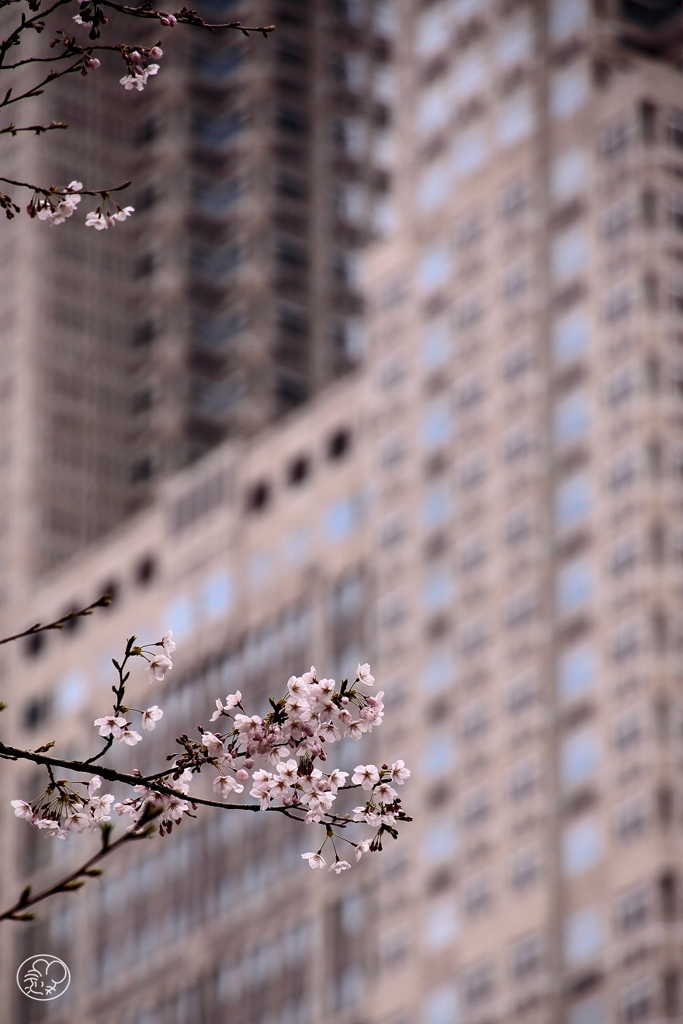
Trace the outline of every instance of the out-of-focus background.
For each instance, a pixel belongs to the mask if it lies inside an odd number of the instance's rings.
[[[35,925],[2,925],[2,1020],[134,1024],[641,1024],[682,1020],[683,521],[683,3],[673,0],[203,0],[203,16],[278,26],[272,37],[166,30],[161,70],[142,94],[123,93],[118,65],[58,86],[32,109],[71,122],[70,133],[3,143],[3,176],[103,186],[131,178],[132,219],[98,235],[72,220],[56,228],[21,217],[0,227],[0,624],[5,634],[112,593],[112,608],[2,653],[3,736],[31,748],[55,738],[65,755],[95,750],[92,718],[107,712],[114,657],[132,632],[150,642],[171,628],[178,644],[173,672],[153,690],[134,670],[133,692],[166,712],[161,726],[128,756],[128,764],[162,764],[178,733],[206,723],[216,699],[239,687],[254,710],[312,663],[337,679],[369,660],[388,707],[372,745],[339,744],[339,764],[404,757],[414,773],[404,799],[415,820],[391,846],[340,877],[309,872],[299,854],[312,847],[308,830],[263,816],[210,812],[107,863],[105,877],[44,906]],[[83,858],[89,839],[52,842],[13,817],[8,800],[40,791],[43,777],[4,763],[1,797],[3,907],[28,881],[43,885]],[[61,956],[73,972],[69,992],[48,1005],[27,1001],[13,980],[23,958],[39,951]]]

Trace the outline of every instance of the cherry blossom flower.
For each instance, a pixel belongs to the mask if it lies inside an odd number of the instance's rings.
[[[240,691],[237,691],[233,694],[229,694],[226,698],[226,703],[224,704],[217,698],[215,702],[217,710],[213,713],[210,720],[213,721],[217,720],[221,715],[226,714],[234,708],[241,704],[242,696]]]
[[[70,812],[67,816],[64,825],[65,829],[80,834],[93,825],[93,819],[88,817],[81,809]]]
[[[321,869],[326,866],[326,862],[320,853],[306,852],[301,855],[303,859],[307,860],[312,869],[320,868]]]
[[[360,861],[362,855],[370,850],[371,844],[371,840],[367,839],[356,844],[355,851],[355,857],[356,861]]]
[[[38,219],[47,221],[53,225],[61,224],[73,214],[81,201],[81,196],[76,193],[83,189],[82,182],[72,181],[67,187],[68,191],[56,194],[57,201],[55,206],[53,196],[45,197],[33,205]]]
[[[212,786],[213,790],[225,798],[233,792],[238,793],[243,792],[244,787],[240,784],[232,777],[221,774],[214,779]]]
[[[102,782],[101,778],[98,776],[93,776],[90,780],[88,784],[88,793],[91,798],[95,793],[101,788]]]
[[[366,790],[371,790],[380,780],[379,771],[375,765],[370,764],[366,765],[357,765],[351,780],[354,785],[359,785]]]
[[[22,818],[28,821],[32,824],[36,823],[37,817],[30,803],[20,799],[12,800],[11,803],[15,810],[14,812],[17,817]]]
[[[330,866],[329,871],[334,871],[337,875],[346,870],[350,869],[351,865],[345,860],[338,859]]]
[[[357,680],[368,686],[373,686],[375,682],[375,678],[371,673],[370,666],[367,662],[362,664],[358,664],[356,671]]]
[[[170,656],[176,649],[176,643],[172,640],[173,632],[169,630],[163,636],[160,643],[163,648],[166,655],[170,658]]]
[[[51,819],[41,819],[34,823],[40,830],[46,830],[49,836],[64,840],[67,838],[66,833],[61,829],[58,821]]]
[[[112,227],[115,221],[123,221],[129,217],[135,211],[131,205],[118,210],[113,214],[107,213],[100,210],[92,211],[87,214],[85,224],[99,231]]]
[[[217,735],[207,731],[202,734],[202,745],[207,748],[210,757],[219,757],[224,753],[223,740]]]
[[[99,732],[100,736],[104,737],[113,736],[116,740],[120,737],[122,729],[129,724],[123,716],[109,715],[95,720],[94,725],[99,727]]]
[[[141,721],[141,725],[144,730],[153,731],[155,728],[157,720],[158,722],[163,716],[163,711],[158,706],[154,705],[145,710],[142,714]]]
[[[411,774],[409,769],[407,769],[403,760],[399,759],[391,765],[391,777],[394,782],[399,785],[403,785],[410,776]]]
[[[139,66],[131,65],[131,73],[122,77],[119,81],[124,87],[128,91],[135,89],[138,91],[142,91],[147,83],[149,77],[157,74],[160,68],[159,64],[150,64],[145,68],[140,65]]]
[[[165,654],[158,653],[154,655],[149,662],[147,670],[150,677],[150,682],[155,681],[163,681],[167,673],[172,669],[173,665],[171,659]]]
[[[118,743],[123,742],[128,745],[133,746],[142,740],[142,736],[130,728],[130,723],[126,723],[125,726],[121,729],[120,736],[116,738]]]
[[[397,792],[385,782],[381,782],[376,787],[374,791],[376,797],[383,803],[390,804],[397,798]]]

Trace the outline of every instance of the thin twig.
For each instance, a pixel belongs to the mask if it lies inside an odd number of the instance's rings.
[[[4,128],[0,129],[0,135],[5,134],[10,134],[14,137],[21,132],[33,132],[37,135],[43,134],[49,131],[57,129],[67,129],[69,125],[65,122],[52,122],[48,125],[34,125],[22,127],[16,127],[13,123]]]
[[[31,636],[44,631],[61,629],[72,620],[92,614],[93,610],[99,607],[107,607],[112,603],[110,594],[104,594],[88,606],[79,610],[71,611],[60,618],[47,624],[37,623],[22,632],[0,639],[0,645],[15,641],[24,637]],[[8,182],[15,185],[22,184],[17,182]],[[24,187],[34,188],[30,184]],[[3,182],[9,179],[0,178]]]

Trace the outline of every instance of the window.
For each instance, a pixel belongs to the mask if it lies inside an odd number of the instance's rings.
[[[531,282],[531,272],[527,263],[520,263],[508,270],[503,276],[501,292],[505,301],[514,301],[519,299],[526,293]]]
[[[629,986],[621,991],[618,1000],[620,1009],[619,1024],[640,1024],[651,1019],[654,1014],[656,1006],[656,984],[653,979],[647,978],[639,981]]]
[[[597,659],[593,649],[585,645],[579,645],[568,650],[560,659],[558,667],[558,684],[561,695],[566,698],[575,698],[584,694],[594,686],[597,676]]]
[[[465,133],[455,147],[451,165],[453,173],[456,177],[464,178],[469,176],[484,165],[488,156],[488,149],[485,135],[481,129],[472,129]]]
[[[450,94],[458,104],[470,99],[485,88],[488,83],[487,64],[481,53],[470,54],[466,54],[456,61],[450,79]]]
[[[301,566],[305,564],[310,560],[311,552],[311,534],[306,528],[298,528],[291,531],[287,536],[285,540],[285,553],[288,560],[293,566]]]
[[[556,599],[558,611],[565,614],[577,612],[582,608],[592,599],[595,588],[594,570],[590,562],[585,559],[579,559],[566,565],[558,574],[556,588]]]
[[[550,90],[550,110],[552,117],[559,120],[571,117],[582,107],[588,96],[588,81],[587,70],[582,64],[554,73],[551,79]]]
[[[581,474],[569,478],[556,489],[555,496],[555,520],[558,527],[563,528],[573,527],[586,520],[592,511],[593,501],[593,489],[590,479],[585,475]]]
[[[420,209],[427,210],[433,210],[446,201],[450,194],[451,177],[449,169],[445,164],[439,163],[427,170],[420,178],[417,193],[417,204]]]
[[[425,775],[435,777],[447,773],[451,768],[455,759],[455,745],[450,736],[444,734],[431,738],[424,750],[422,762]]]
[[[527,343],[523,343],[511,346],[505,351],[503,361],[503,377],[508,382],[515,381],[530,369],[533,365],[534,359],[532,346]]]
[[[228,572],[219,572],[211,576],[205,583],[201,592],[201,606],[203,614],[210,620],[219,618],[227,614],[232,606],[234,595],[234,589],[232,579]]]
[[[447,283],[451,272],[451,262],[448,250],[445,245],[438,245],[427,251],[419,264],[417,272],[417,285],[424,290],[436,290]]]
[[[614,289],[610,292],[605,300],[603,314],[605,322],[610,325],[613,325],[627,319],[634,307],[633,290],[629,284],[623,284]]]
[[[434,572],[425,580],[422,597],[425,610],[429,613],[435,613],[443,610],[450,605],[453,598],[454,589],[450,571],[446,568],[441,568]]]
[[[468,375],[462,379],[458,388],[458,393],[457,398],[458,406],[461,411],[467,410],[480,403],[485,396],[485,387],[483,377],[478,373],[473,373]]]
[[[461,571],[468,572],[480,567],[485,562],[487,554],[487,547],[485,538],[479,534],[464,541],[461,548],[459,563]]]
[[[483,454],[475,452],[462,460],[458,481],[461,490],[465,491],[470,490],[483,483],[486,477],[486,460]]]
[[[463,882],[463,907],[465,914],[469,917],[477,917],[485,913],[491,908],[492,900],[491,884],[488,875],[481,873]]]
[[[583,149],[576,147],[566,150],[556,157],[551,166],[550,185],[552,197],[559,202],[567,201],[577,195],[586,186],[589,172],[588,155]]]
[[[588,907],[571,915],[565,920],[564,941],[564,954],[568,965],[573,966],[590,959],[595,956],[601,951],[604,941],[602,916],[596,907]]]
[[[483,961],[464,972],[463,977],[463,998],[466,1005],[470,1007],[477,1006],[491,998],[494,993],[494,969],[491,961]]]
[[[609,464],[607,472],[607,483],[608,487],[611,491],[618,492],[632,484],[636,478],[636,456],[634,452],[624,452],[619,455]]]
[[[603,240],[610,243],[621,239],[628,231],[633,221],[634,210],[630,199],[623,199],[609,207],[601,217],[600,230]]]
[[[552,0],[549,13],[549,36],[553,42],[563,42],[571,36],[585,28],[588,21],[588,12],[585,0]]]
[[[459,1012],[457,992],[454,984],[444,984],[433,990],[426,998],[422,1020],[422,1024],[458,1024],[459,1018]]]
[[[450,820],[442,819],[429,826],[425,833],[423,843],[423,855],[426,861],[433,863],[451,859],[457,851],[457,834],[454,823]]]
[[[628,120],[622,117],[605,126],[600,138],[599,147],[601,156],[607,159],[612,159],[623,153],[629,145],[632,134],[632,123]]]
[[[583,391],[576,391],[558,403],[555,408],[554,421],[554,436],[557,443],[563,445],[572,444],[583,438],[586,434],[590,425],[590,405],[587,393]]]
[[[534,619],[536,610],[536,595],[534,590],[530,588],[520,589],[520,590],[513,594],[507,603],[506,612],[506,624],[509,629],[517,629],[529,624]]]
[[[583,311],[575,311],[554,322],[552,333],[553,357],[560,363],[568,362],[584,354],[587,350],[590,337],[590,329],[587,314]]]
[[[424,367],[430,371],[446,364],[452,356],[454,348],[448,323],[444,320],[438,320],[430,323],[426,326],[422,341],[421,360]]]
[[[510,768],[509,779],[509,795],[511,800],[518,803],[527,800],[535,794],[538,788],[539,778],[539,765],[537,759],[535,757],[522,760]]]
[[[646,833],[648,814],[646,801],[644,797],[634,797],[622,803],[617,809],[615,815],[615,829],[616,835],[620,842],[627,843],[638,839]]]
[[[165,629],[169,629],[174,633],[174,638],[178,643],[183,638],[188,636],[194,627],[194,620],[191,603],[188,597],[183,596],[176,599],[167,608],[163,617],[163,621]]]
[[[496,61],[499,66],[506,69],[511,68],[526,61],[532,56],[534,40],[531,23],[527,17],[505,27],[502,31],[495,49]]]
[[[465,826],[469,828],[478,826],[488,821],[492,812],[492,804],[490,790],[486,784],[482,784],[466,792],[462,798],[462,815]]]
[[[582,730],[563,742],[560,749],[560,768],[561,780],[564,786],[571,787],[584,783],[597,773],[600,761],[598,744],[596,734],[589,730]]]
[[[326,538],[334,543],[338,543],[348,540],[353,534],[359,525],[361,517],[361,510],[360,503],[357,498],[348,497],[339,500],[328,506],[323,518],[323,527]]]
[[[430,486],[426,491],[422,507],[422,526],[430,531],[441,528],[449,523],[453,512],[453,503],[449,485],[445,482],[440,482]]]
[[[649,919],[651,907],[650,893],[647,885],[641,883],[630,888],[617,897],[615,905],[615,922],[617,930],[622,933],[630,933],[639,929],[645,925]]]
[[[505,186],[502,193],[500,203],[500,213],[504,220],[511,220],[525,211],[529,206],[531,198],[531,187],[529,181],[524,178],[516,178]]]
[[[505,529],[505,540],[508,545],[516,545],[527,539],[532,535],[534,518],[532,509],[528,507],[521,507],[512,511],[506,520]]]
[[[510,885],[515,891],[522,892],[530,888],[539,880],[541,873],[541,860],[539,850],[535,847],[528,847],[518,851],[510,858]]]
[[[562,282],[575,276],[585,269],[588,259],[588,247],[585,231],[581,228],[573,228],[558,235],[553,242],[551,256],[552,273],[556,282]]]
[[[486,620],[481,618],[465,622],[461,628],[460,645],[463,656],[468,657],[472,657],[484,650],[488,644],[489,632]]]
[[[524,675],[510,684],[507,701],[508,711],[513,715],[518,715],[536,706],[539,698],[538,686],[537,681],[534,676],[528,675]]]
[[[513,943],[510,959],[510,974],[517,983],[526,981],[539,973],[543,965],[543,939],[541,935],[536,934],[522,937]]]
[[[606,1009],[603,1000],[599,997],[591,997],[581,1000],[573,1005],[569,1010],[567,1016],[567,1024],[604,1024],[607,1020]]]
[[[632,571],[636,566],[638,559],[638,543],[635,537],[629,536],[619,540],[617,543],[612,546],[609,556],[609,568],[611,575],[618,578],[623,576]]]
[[[599,826],[592,818],[572,825],[565,829],[562,838],[562,863],[565,876],[577,876],[593,868],[602,859],[602,844]]]
[[[430,657],[425,667],[422,679],[424,689],[430,693],[438,693],[447,689],[455,682],[455,663],[453,655],[449,651],[443,650],[436,653]]]
[[[531,94],[516,97],[502,106],[498,117],[497,134],[500,145],[505,148],[518,144],[532,133],[535,123],[535,112]]]
[[[464,216],[459,222],[455,234],[455,242],[458,248],[462,250],[469,249],[481,241],[484,235],[484,219],[482,213],[478,211],[472,211]]]
[[[416,120],[418,130],[423,134],[427,134],[438,131],[446,127],[450,118],[450,110],[446,93],[442,81],[435,86],[418,102]]]
[[[645,722],[642,708],[638,707],[629,709],[618,716],[614,723],[613,730],[613,737],[615,748],[621,753],[625,753],[638,746],[645,733]]]
[[[618,664],[623,663],[635,657],[640,649],[640,629],[637,622],[627,622],[612,630],[609,646],[611,659]]]
[[[477,701],[464,708],[461,715],[462,720],[461,731],[463,740],[470,742],[480,739],[488,730],[490,723],[490,713],[488,705],[485,701]]]
[[[442,2],[435,8],[421,17],[418,23],[416,41],[416,50],[419,56],[426,58],[432,57],[450,44],[450,31],[452,24],[452,12],[450,3]]]
[[[459,924],[456,906],[451,902],[443,902],[429,908],[425,916],[424,933],[425,946],[432,949],[439,949],[447,945],[457,937],[459,930]]]
[[[443,400],[436,400],[429,404],[424,412],[422,424],[422,442],[427,450],[432,450],[443,446],[451,439],[453,431],[453,422],[451,413],[447,402]]]
[[[534,431],[532,425],[527,423],[513,425],[505,434],[503,440],[503,458],[506,463],[514,463],[532,454],[534,447]]]

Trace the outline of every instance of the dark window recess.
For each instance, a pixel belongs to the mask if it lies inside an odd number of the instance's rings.
[[[151,208],[156,204],[158,197],[158,193],[156,187],[153,185],[148,185],[139,192],[135,201],[135,210],[138,212]]]
[[[287,239],[282,239],[278,241],[276,251],[276,257],[279,263],[297,269],[307,269],[309,262],[308,250],[306,246],[294,241]]]
[[[308,335],[308,321],[305,316],[292,310],[280,310],[278,317],[278,327],[280,331],[289,336],[303,337]]]
[[[297,176],[286,171],[281,171],[278,176],[277,180],[276,189],[278,194],[289,199],[304,200],[308,197],[308,187],[305,180]]]
[[[642,198],[642,215],[645,226],[650,227],[656,226],[657,201],[656,194],[651,190],[648,189],[643,191]]]
[[[150,389],[146,389],[136,393],[131,398],[131,413],[135,415],[147,411],[151,409],[152,405],[152,393]]]
[[[625,20],[630,21],[647,29],[657,29],[667,20],[683,9],[683,0],[643,0],[622,0],[621,9],[622,16]]]
[[[277,55],[278,60],[281,64],[296,67],[306,67],[309,62],[309,53],[307,49],[289,40],[278,48]]]
[[[661,786],[657,793],[657,803],[659,820],[662,826],[667,827],[672,824],[674,813],[674,795],[671,789],[666,786]]]
[[[299,108],[288,105],[281,104],[278,108],[276,116],[276,127],[281,131],[290,134],[302,135],[307,133],[309,124],[308,119],[304,111]]]
[[[653,310],[657,308],[659,295],[658,278],[656,274],[652,272],[647,272],[643,278],[643,290],[646,304],[649,309]]]
[[[341,459],[350,451],[351,445],[351,435],[349,430],[343,428],[334,432],[328,440],[327,450],[328,458],[334,460]]]
[[[664,974],[663,983],[664,1004],[666,1016],[672,1019],[678,1017],[680,1002],[680,978],[677,970],[669,970]]]
[[[153,461],[151,457],[144,457],[133,463],[130,469],[130,479],[131,483],[135,483],[142,482],[151,478],[153,474]]]
[[[671,921],[676,919],[677,915],[677,880],[674,872],[666,872],[659,878],[659,886],[662,917],[664,921]]]
[[[311,466],[310,459],[306,456],[300,456],[293,459],[290,463],[287,472],[287,479],[289,484],[295,486],[300,484],[306,480],[309,476],[311,471]]]
[[[259,481],[248,489],[246,500],[246,506],[249,511],[260,511],[264,509],[268,506],[271,495],[271,489],[268,481]]]
[[[109,605],[104,607],[110,607],[116,604],[120,595],[120,584],[114,579],[108,579],[102,586],[98,592],[102,595],[108,595],[110,600]]]
[[[648,145],[655,144],[657,133],[657,108],[652,102],[645,100],[640,103],[640,120],[643,142]]]
[[[142,347],[152,342],[155,336],[155,327],[152,321],[148,320],[140,323],[134,329],[131,340],[133,347]]]
[[[306,384],[303,380],[289,376],[279,375],[276,381],[276,393],[278,398],[289,406],[295,406],[301,404],[308,396],[308,388]]]
[[[148,276],[153,272],[155,265],[154,255],[151,253],[144,254],[135,261],[133,271],[133,275],[134,279],[141,277]]]
[[[136,583],[141,586],[148,585],[156,577],[158,568],[156,559],[153,556],[149,555],[142,558],[135,566],[134,575]]]
[[[138,144],[144,144],[149,143],[157,137],[161,128],[160,118],[156,117],[151,117],[141,123],[138,127],[135,133],[135,142]]]
[[[49,719],[51,712],[51,700],[49,696],[35,697],[25,705],[23,713],[23,727],[26,729],[34,729]]]
[[[46,640],[44,633],[35,633],[28,636],[25,641],[25,649],[28,657],[37,657],[44,648]]]

